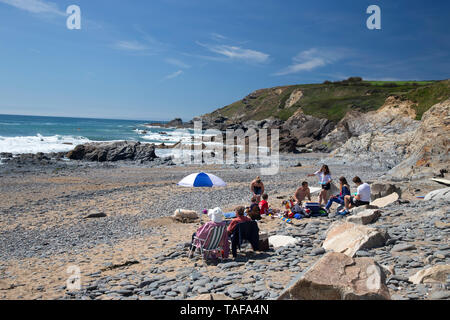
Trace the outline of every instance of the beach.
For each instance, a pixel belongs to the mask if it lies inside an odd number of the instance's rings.
[[[187,244],[201,222],[185,224],[174,222],[170,217],[179,208],[198,211],[219,207],[225,212],[230,212],[238,205],[249,205],[250,194],[250,181],[260,174],[258,169],[246,166],[169,166],[155,167],[125,163],[88,163],[77,161],[63,161],[49,166],[0,166],[1,185],[0,222],[0,299],[183,299],[195,297],[203,293],[217,293],[233,299],[275,299],[294,277],[312,265],[323,255],[321,244],[331,223],[339,218],[333,216],[299,220],[291,224],[266,217],[259,223],[260,231],[273,235],[280,234],[293,236],[301,241],[298,246],[253,253],[251,248],[244,249],[236,260],[232,259],[223,263],[204,265],[198,255],[189,260]],[[448,229],[436,227],[435,222],[446,223],[448,214],[446,203],[424,202],[415,196],[439,188],[435,182],[421,181],[402,184],[402,201],[383,209],[383,217],[376,222],[377,227],[384,228],[395,238],[415,244],[416,250],[399,254],[389,253],[393,245],[369,250],[367,254],[379,262],[395,267],[399,276],[406,277],[427,265],[425,258],[448,263]],[[327,160],[326,154],[304,154],[300,155],[282,155],[279,174],[263,178],[272,208],[282,208],[281,202],[291,197],[304,179],[314,186],[318,183],[315,178],[306,178],[307,174],[315,171],[320,163]],[[182,188],[175,184],[189,173],[206,171],[218,176],[228,183],[227,188]],[[430,293],[443,291],[435,286],[418,286],[392,279],[388,284],[393,297],[427,299]],[[375,181],[385,173],[381,170],[337,164],[330,167],[334,177],[359,175],[367,182]],[[66,284],[71,266],[79,267],[82,289],[78,291],[67,290]],[[418,219],[416,211],[425,211],[435,219]],[[432,256],[436,250],[445,255]],[[98,218],[86,218],[94,213]],[[206,222],[208,217],[202,216],[201,221]]]

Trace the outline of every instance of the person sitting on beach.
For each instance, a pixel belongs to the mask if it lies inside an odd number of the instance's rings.
[[[332,180],[329,168],[327,165],[323,165],[320,170],[316,172],[313,174],[309,174],[308,177],[314,176],[318,176],[319,180],[319,184],[321,185],[322,189],[320,193],[319,194],[319,203],[320,205],[325,204],[328,200],[328,192],[331,188],[331,184]]]
[[[241,206],[235,209],[236,216],[237,217],[233,219],[227,229],[229,235],[231,235],[233,232],[237,224],[249,221],[253,221],[248,217],[244,215],[245,211],[245,208]]]
[[[228,224],[224,220],[224,214],[220,208],[216,208],[208,211],[207,215],[211,220],[199,227],[197,231],[192,235],[191,250],[193,249],[193,245],[200,246],[200,240],[206,240],[211,229],[216,227],[225,226]],[[230,249],[228,238],[228,234],[222,239],[221,246],[224,252],[224,259],[228,258]],[[189,257],[192,258],[192,252]],[[194,237],[199,238],[194,240]]]
[[[301,205],[303,201],[307,198],[310,202],[311,201],[311,197],[310,190],[308,184],[308,182],[304,181],[303,183],[302,181],[302,186],[298,188],[296,192],[295,191],[294,199],[296,200],[296,204]]]
[[[328,213],[333,203],[337,203],[341,205],[345,205],[345,199],[344,201],[345,196],[351,195],[350,188],[350,187],[345,177],[341,177],[339,178],[340,184],[340,192],[339,196],[333,196],[328,202],[328,203],[325,208],[326,209]]]
[[[261,220],[260,210],[258,202],[256,197],[252,197],[250,206],[248,209],[248,216],[253,220]]]
[[[267,215],[269,212],[269,204],[267,200],[268,200],[268,194],[263,194],[262,198],[264,199],[259,203],[260,215]]]
[[[256,197],[258,202],[260,201],[262,193],[263,195],[264,193],[265,188],[260,177],[258,176],[256,179],[251,182],[251,184],[250,188],[253,195],[254,196]]]
[[[370,204],[371,200],[371,190],[369,184],[363,183],[361,179],[357,176],[353,178],[353,182],[357,185],[357,191],[355,196],[348,195],[344,197],[345,205],[345,209],[337,214],[343,215],[347,215],[352,207],[358,207]]]

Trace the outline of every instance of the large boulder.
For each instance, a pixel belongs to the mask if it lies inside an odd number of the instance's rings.
[[[387,206],[393,203],[399,199],[399,195],[397,193],[393,193],[385,197],[376,199],[376,200],[370,203],[370,205],[379,207],[380,208],[386,207]]]
[[[122,160],[139,161],[143,162],[146,161],[152,161],[156,159],[155,146],[152,144],[142,144],[138,142],[119,141],[121,142],[105,143],[91,143],[77,146],[75,149],[67,153],[66,157],[72,160],[82,160],[94,162],[104,162],[108,161],[113,162]]]
[[[425,269],[419,271],[408,279],[414,284],[427,283],[446,283],[449,275],[450,275],[450,265],[438,265]]]
[[[389,237],[389,235],[384,231],[362,225],[346,222],[337,221],[331,225],[327,233],[326,239],[323,243],[322,247],[328,251],[343,253],[353,258],[358,250],[369,249],[384,246]]]
[[[389,300],[390,296],[389,291],[385,283],[386,277],[383,268],[379,266],[377,262],[370,258],[353,258],[341,253],[329,252],[311,267],[294,279],[284,291],[283,291],[277,300]]]
[[[370,209],[361,212],[355,215],[350,216],[347,218],[347,222],[364,225],[371,224],[377,221],[378,219],[381,215],[381,211],[377,209]]]
[[[435,190],[429,193],[425,196],[424,200],[427,201],[434,200],[432,201],[443,200],[450,201],[450,187],[446,188],[440,189],[439,190]]]
[[[399,187],[392,183],[386,182],[375,182],[370,185],[371,189],[371,200],[373,201],[379,198],[382,198],[387,196],[395,192],[396,193],[401,197],[402,193],[402,191]]]

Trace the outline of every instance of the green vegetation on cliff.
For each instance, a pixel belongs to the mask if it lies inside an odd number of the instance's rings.
[[[414,102],[418,120],[433,105],[450,97],[450,80],[436,81],[364,81],[360,78],[349,78],[347,81],[332,82],[327,81],[322,84],[309,84],[278,87],[258,90],[243,99],[207,115],[212,118],[223,116],[233,121],[260,120],[272,117],[286,120],[301,107],[306,114],[321,118],[327,118],[336,122],[342,119],[348,111],[353,110],[364,112],[376,110],[382,106],[388,96],[397,96]]]

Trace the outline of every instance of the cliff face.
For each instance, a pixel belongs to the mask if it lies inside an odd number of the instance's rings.
[[[415,178],[436,174],[443,170],[448,171],[450,163],[449,151],[450,149],[450,98],[443,102],[435,105],[428,111],[424,115],[418,129],[413,134],[405,152],[404,160],[390,172],[392,176],[403,177],[407,176]]]
[[[365,122],[364,133],[357,135],[353,136],[331,154],[333,158],[357,164],[362,162],[388,169],[391,176],[399,178],[411,178],[415,179],[438,174],[442,169],[447,171],[450,163],[449,153],[450,143],[450,99],[436,105],[424,114],[422,121],[413,120],[414,115],[406,102],[403,107],[393,108],[392,100],[388,99],[387,106],[374,113],[359,116],[360,124]],[[336,133],[332,132],[325,140],[336,137]],[[371,120],[367,121],[368,116]]]
[[[412,107],[414,103],[408,100],[403,100],[397,97],[388,97],[383,105],[379,110],[366,113],[354,112],[350,112],[341,120],[333,131],[322,140],[327,144],[330,149],[334,149],[343,146],[343,148],[336,150],[334,154],[338,156],[350,153],[356,153],[360,151],[361,147],[367,149],[368,153],[372,148],[376,148],[376,144],[371,144],[374,136],[378,139],[385,137],[380,140],[395,140],[397,135],[401,135],[415,131],[418,127],[420,122],[416,120],[416,112]],[[361,137],[372,137],[367,139],[367,145],[363,143],[365,140]],[[353,145],[356,150],[351,150]]]

